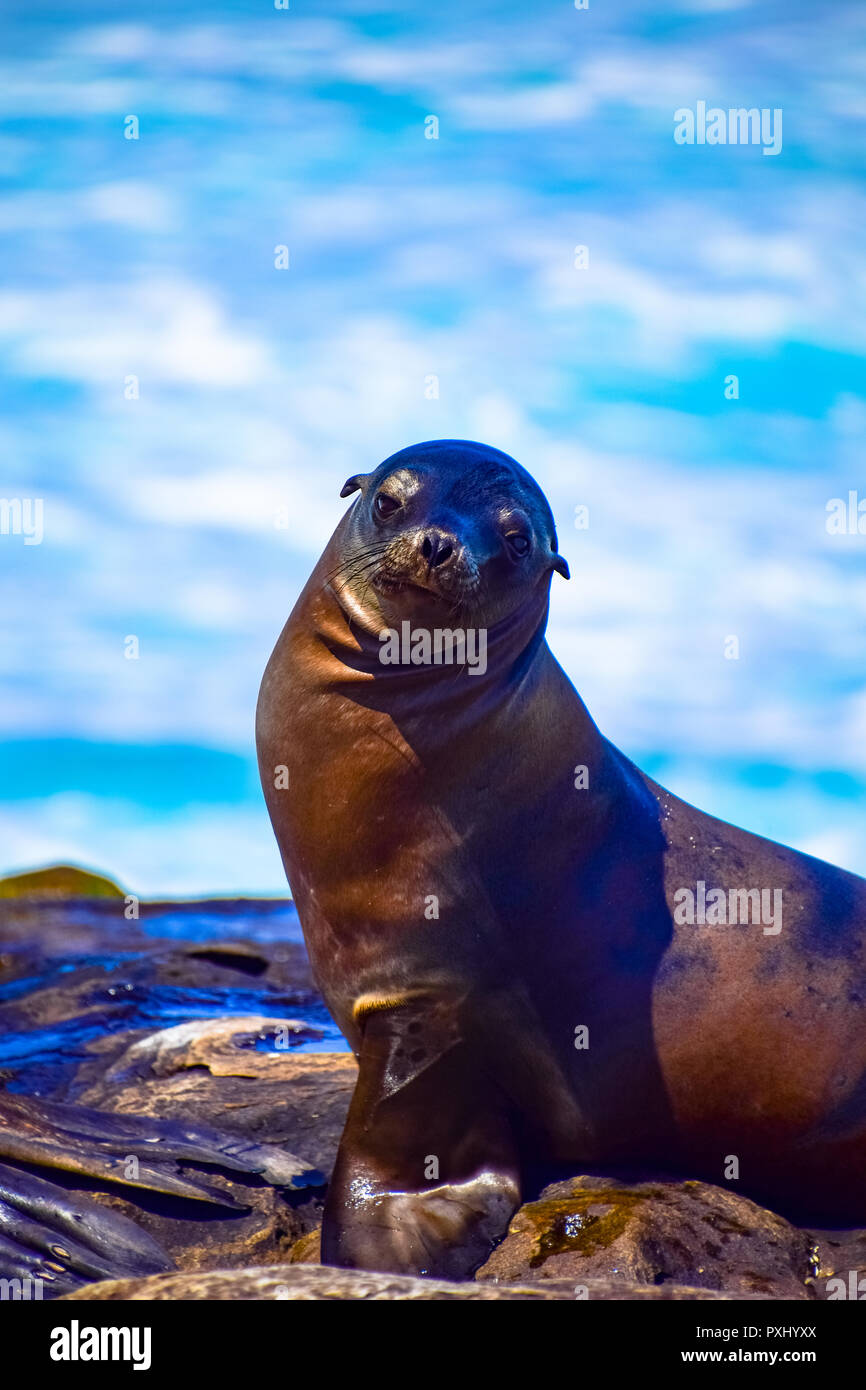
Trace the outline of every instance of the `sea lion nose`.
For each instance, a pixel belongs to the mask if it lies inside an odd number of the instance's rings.
[[[421,537],[420,550],[430,569],[437,568],[447,563],[456,554],[457,542],[454,536],[441,530],[428,528]]]

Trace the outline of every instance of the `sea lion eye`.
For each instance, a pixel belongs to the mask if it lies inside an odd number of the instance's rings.
[[[530,549],[530,540],[523,533],[512,533],[505,537],[509,548],[515,556],[522,558],[528,554]]]
[[[374,504],[374,508],[377,515],[384,519],[392,515],[400,509],[401,503],[394,498],[383,492],[379,492],[376,497]]]

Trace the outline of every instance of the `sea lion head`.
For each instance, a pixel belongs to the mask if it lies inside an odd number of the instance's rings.
[[[389,622],[405,617],[448,615],[493,625],[526,604],[530,595],[545,602],[553,570],[569,578],[568,564],[559,553],[552,512],[542,492],[529,473],[510,456],[480,443],[458,440],[438,440],[416,444],[393,455],[368,474],[349,477],[340,496],[361,492],[346,520],[345,561],[339,576],[339,587],[350,589],[353,601]]]

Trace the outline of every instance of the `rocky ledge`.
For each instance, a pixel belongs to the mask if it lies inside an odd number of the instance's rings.
[[[356,1077],[355,1061],[349,1054],[256,1051],[249,1042],[295,1026],[292,1020],[252,1016],[188,1024],[127,1040],[117,1036],[95,1047],[75,1096],[81,1103],[117,1114],[138,1114],[216,1128],[262,1145],[280,1145],[321,1171],[323,1183],[295,1192],[214,1175],[245,1209],[213,1215],[163,1197],[147,1200],[137,1192],[80,1190],[130,1216],[164,1247],[180,1272],[93,1285],[70,1296],[81,1298],[450,1298],[635,1299],[746,1298],[806,1300],[823,1296],[828,1277],[866,1266],[866,1231],[818,1232],[799,1228],[734,1191],[699,1182],[652,1179],[625,1181],[586,1173],[549,1185],[517,1211],[506,1235],[471,1282],[459,1285],[341,1272],[320,1265],[319,1228],[325,1188]]]
[[[586,1299],[610,1301],[624,1298],[657,1301],[702,1300],[731,1300],[734,1295],[671,1284],[660,1286],[635,1285],[611,1280],[596,1280],[578,1289],[567,1280],[550,1280],[543,1284],[521,1283],[506,1285],[452,1282],[343,1270],[327,1266],[300,1268],[273,1266],[238,1270],[159,1275],[143,1279],[105,1281],[65,1296],[66,1301],[326,1300],[571,1301]]]
[[[459,1284],[335,1270],[320,1264],[319,1231],[325,1191],[357,1074],[355,1060],[346,1052],[304,1050],[328,1045],[328,1021],[314,992],[302,946],[288,941],[163,940],[126,922],[118,957],[118,911],[94,907],[73,917],[43,902],[37,910],[11,897],[0,912],[0,1030],[17,1041],[4,1060],[4,1079],[23,1096],[35,1092],[49,1101],[82,1105],[120,1117],[142,1116],[228,1137],[225,1151],[257,1149],[261,1171],[206,1170],[207,1184],[226,1200],[216,1207],[172,1195],[171,1182],[154,1192],[53,1169],[48,1175],[82,1200],[96,1201],[135,1221],[162,1250],[177,1272],[91,1284],[66,1295],[77,1299],[619,1299],[809,1299],[846,1296],[853,1271],[866,1272],[866,1230],[822,1231],[800,1228],[728,1187],[647,1174],[618,1177],[575,1173],[530,1194],[475,1279]],[[147,1024],[152,998],[174,1007],[181,996],[183,1006],[230,997],[255,1003],[259,1011],[196,1019],[165,1028]],[[288,1153],[304,1179],[295,1187],[267,1181]],[[47,975],[37,973],[44,961],[55,962]]]

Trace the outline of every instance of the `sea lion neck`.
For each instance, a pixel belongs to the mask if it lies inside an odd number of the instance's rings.
[[[311,598],[308,616],[315,639],[328,650],[333,660],[327,667],[327,685],[346,687],[374,683],[383,694],[389,690],[395,699],[424,701],[425,695],[436,702],[469,701],[483,693],[488,699],[498,685],[511,685],[528,671],[544,647],[549,605],[546,585],[541,584],[512,612],[489,625],[469,612],[455,614],[444,605],[421,614],[397,613],[384,617],[374,608],[364,606],[352,591],[327,581]]]
[[[427,769],[451,766],[463,748],[467,762],[479,767],[501,759],[503,749],[524,744],[533,748],[533,767],[553,769],[561,762],[565,745],[574,755],[574,761],[594,765],[602,787],[613,773],[605,743],[585,706],[553,656],[545,639],[548,610],[547,592],[486,631],[486,669],[471,675],[465,665],[381,664],[379,635],[360,625],[329,588],[314,587],[291,620],[296,680],[301,674],[305,693],[316,700],[336,695],[361,712],[384,717]]]

